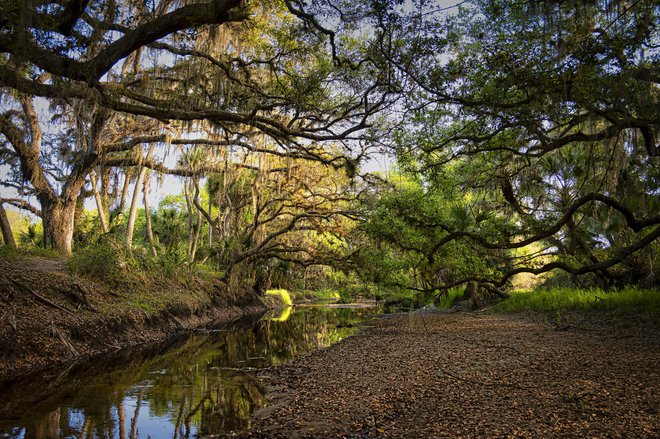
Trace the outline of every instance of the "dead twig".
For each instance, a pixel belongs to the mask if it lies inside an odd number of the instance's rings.
[[[77,350],[73,345],[67,338],[63,332],[53,324],[51,324],[51,331],[52,335],[57,337],[64,346],[75,356],[81,356]]]

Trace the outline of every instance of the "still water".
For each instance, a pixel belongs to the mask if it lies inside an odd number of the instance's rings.
[[[252,413],[265,404],[264,388],[255,371],[284,363],[295,357],[327,346],[357,332],[356,324],[377,313],[376,308],[341,308],[311,307],[290,309],[257,319],[243,319],[228,326],[215,328],[160,345],[150,346],[141,350],[124,351],[64,370],[49,372],[36,379],[0,384],[0,438],[48,439],[53,438],[109,438],[126,439],[147,438],[195,438],[207,435],[222,435],[249,427]]]

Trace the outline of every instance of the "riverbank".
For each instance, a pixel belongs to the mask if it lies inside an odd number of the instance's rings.
[[[231,321],[245,315],[263,312],[269,307],[251,291],[231,291],[221,282],[211,277],[189,276],[184,279],[159,277],[127,277],[122,282],[112,286],[83,277],[70,275],[61,261],[36,257],[28,257],[10,261],[0,259],[0,379],[4,380],[32,373],[40,369],[126,348],[168,339],[179,333],[206,325]]]
[[[443,313],[420,310],[412,313],[387,316],[369,323],[370,327],[358,335],[279,367],[266,370],[259,375],[270,390],[268,405],[257,412],[251,430],[242,433],[241,437],[285,438],[330,437],[659,437],[660,429],[657,419],[660,408],[660,343],[657,323],[640,325],[633,321],[628,324],[612,326],[607,322],[592,321],[578,325],[558,327],[554,321],[538,314]]]

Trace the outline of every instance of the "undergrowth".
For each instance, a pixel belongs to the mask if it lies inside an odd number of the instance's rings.
[[[308,292],[315,298],[319,300],[338,300],[341,298],[341,294],[338,290],[330,288],[324,288]]]
[[[41,247],[34,247],[34,246],[18,248],[7,245],[0,245],[0,259],[11,261],[15,261],[25,257],[42,257],[52,259],[59,259],[61,256],[56,250],[48,249]]]
[[[114,241],[110,241],[100,244],[90,245],[76,250],[72,255],[67,264],[68,269],[75,275],[81,275],[100,280],[110,285],[116,285],[127,279],[134,272],[139,268],[139,264],[132,251],[126,247]]]
[[[446,294],[439,296],[435,303],[436,307],[440,309],[448,309],[455,305],[457,301],[462,299],[465,291],[465,287],[455,287],[448,290]]]
[[[512,292],[511,297],[493,306],[493,311],[507,312],[534,311],[550,313],[560,313],[568,311],[605,311],[617,314],[641,314],[656,317],[660,316],[660,291],[648,289],[627,288],[619,291],[606,292],[599,289],[584,290],[571,288],[538,289],[531,292]]]
[[[180,280],[195,274],[197,269],[195,265],[188,262],[184,254],[176,250],[163,250],[154,255],[146,252],[142,249],[137,250],[131,249],[122,243],[115,240],[110,239],[100,243],[86,246],[76,250],[66,264],[73,275],[82,275],[103,281],[109,285],[117,285],[129,280],[139,281],[142,276],[160,277],[168,279],[176,277]]]
[[[279,296],[283,304],[287,306],[292,306],[293,302],[290,296],[288,291],[285,289],[272,289],[266,291],[266,295]]]

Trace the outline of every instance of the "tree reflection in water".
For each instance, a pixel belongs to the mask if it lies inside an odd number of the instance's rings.
[[[217,328],[176,341],[166,346],[150,346],[139,351],[123,352],[88,363],[74,366],[67,371],[49,373],[47,377],[0,385],[0,437],[33,439],[60,438],[102,438],[123,439],[169,437],[179,439],[240,430],[248,427],[253,411],[265,404],[264,390],[254,372],[260,368],[282,364],[294,357],[330,345],[355,332],[355,324],[378,311],[373,308],[342,309],[330,308],[305,308],[285,311],[256,320],[242,320],[224,328]]]

